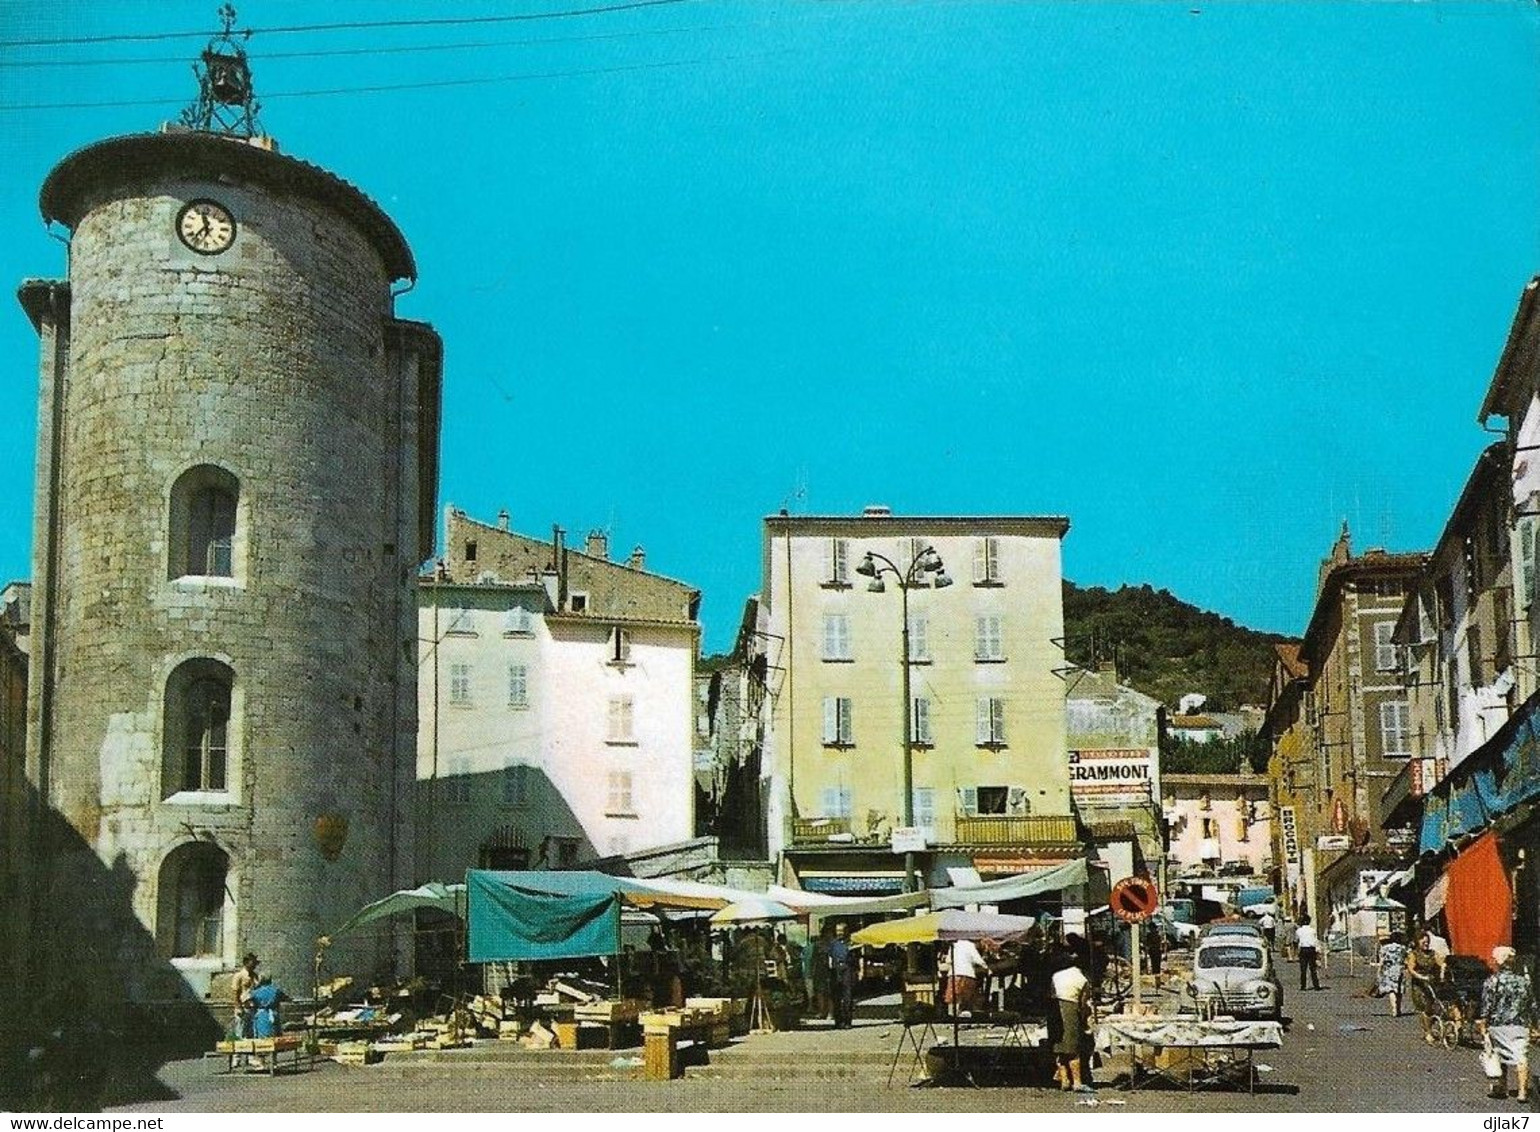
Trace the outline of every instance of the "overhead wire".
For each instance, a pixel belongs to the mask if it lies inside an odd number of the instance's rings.
[[[434,80],[406,83],[364,85],[264,93],[261,97],[263,104],[278,99],[462,87],[517,82],[596,76],[755,60],[789,53],[779,51],[753,55],[721,56],[562,71],[535,72],[477,78]],[[160,98],[57,103],[0,104],[0,112],[30,112],[39,111],[149,107],[186,103],[185,94]]]
[[[625,0],[625,2],[593,7],[553,11],[473,17],[440,17],[371,21],[357,21],[251,28],[232,33],[237,38],[248,40],[252,37],[337,31],[376,30],[404,28],[485,25],[581,17],[699,2],[699,0]],[[153,33],[123,33],[94,36],[63,37],[27,40],[0,40],[0,48],[58,47],[120,42],[153,42],[165,40],[197,38],[208,39],[219,33],[205,30]]]
[[[765,25],[716,24],[687,27],[644,29],[583,35],[497,40],[485,40],[456,43],[422,44],[251,53],[252,62],[257,65],[276,60],[408,54],[590,42],[704,32]],[[119,57],[107,58],[16,60],[0,59],[0,69],[75,68],[101,66],[169,65],[187,64],[190,60],[187,56]]]

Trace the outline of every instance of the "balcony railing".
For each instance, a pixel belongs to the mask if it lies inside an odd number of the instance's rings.
[[[824,842],[834,836],[849,835],[851,831],[850,818],[830,818],[814,817],[812,818],[793,818],[792,823],[792,838],[794,843]]]
[[[990,845],[1013,844],[1073,844],[1078,840],[1074,817],[1062,815],[957,815],[956,820],[956,841],[960,844],[986,844]]]

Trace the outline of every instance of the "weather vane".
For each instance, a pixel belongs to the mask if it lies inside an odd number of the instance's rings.
[[[237,39],[249,39],[252,31],[235,32],[234,27],[237,16],[235,8],[226,2],[218,11],[223,27],[210,41],[192,68],[200,86],[197,101],[182,111],[182,124],[190,129],[239,137],[249,138],[260,133],[257,118],[259,104],[254,96],[250,69],[246,51]]]

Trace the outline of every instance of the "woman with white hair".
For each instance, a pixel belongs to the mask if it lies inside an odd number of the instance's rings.
[[[1478,1028],[1488,1042],[1501,1067],[1501,1075],[1492,1080],[1491,1097],[1504,1098],[1507,1094],[1507,1068],[1512,1067],[1515,1071],[1518,1101],[1527,1101],[1529,1071],[1527,1060],[1530,1028],[1537,1019],[1532,985],[1529,976],[1517,965],[1514,948],[1499,945],[1492,950],[1492,960],[1496,970],[1483,984]]]

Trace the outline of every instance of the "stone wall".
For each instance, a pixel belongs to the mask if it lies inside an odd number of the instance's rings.
[[[377,245],[326,199],[288,194],[259,177],[187,180],[169,172],[128,183],[94,185],[71,242],[71,300],[64,380],[41,425],[57,441],[38,468],[42,522],[34,637],[44,636],[51,681],[33,692],[35,772],[48,802],[101,863],[123,875],[141,946],[167,953],[158,881],[168,853],[192,841],[217,845],[230,859],[222,955],[175,964],[195,993],[246,949],[257,950],[278,982],[307,989],[316,938],[410,877],[409,812],[415,723],[413,582],[419,548],[421,446],[436,452],[436,436],[417,436],[425,421],[419,358],[403,358],[402,336],[391,334],[389,272]],[[167,772],[163,703],[172,670],[194,656],[215,658],[234,671],[227,791],[180,793]],[[240,484],[232,578],[181,577],[169,532],[171,488],[183,471],[212,464],[234,475]],[[203,257],[182,246],[173,229],[183,203],[206,196],[235,216],[239,234],[227,253]],[[340,940],[333,959],[366,977],[392,964],[389,936]],[[184,993],[148,955],[124,964],[129,997],[156,999]],[[50,886],[57,901],[81,871],[56,851]]]

